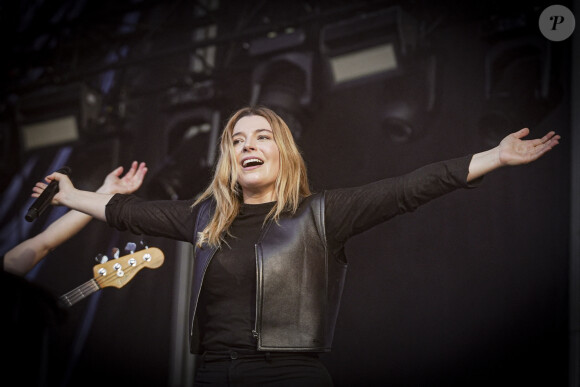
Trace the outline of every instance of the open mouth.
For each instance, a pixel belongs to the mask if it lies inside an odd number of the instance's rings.
[[[242,161],[242,167],[245,168],[258,166],[263,164],[265,163],[261,160],[257,158],[249,158]]]

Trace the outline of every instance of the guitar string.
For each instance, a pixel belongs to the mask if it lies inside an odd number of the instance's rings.
[[[69,304],[75,303],[89,295],[102,288],[101,284],[108,285],[109,280],[112,281],[122,277],[111,275],[112,276],[100,277],[94,278],[81,285],[77,288],[60,297],[71,303]],[[143,261],[138,262],[136,266],[128,266],[126,270],[131,269],[153,261]],[[151,253],[151,248],[146,251],[141,251],[142,255],[147,252]],[[83,294],[81,288],[86,292],[90,292],[87,295]],[[97,289],[94,289],[95,282],[97,286]],[[138,253],[135,255],[139,255],[139,251]],[[87,288],[88,285],[91,288]]]
[[[113,271],[108,275],[94,278],[81,285],[77,288],[66,294],[60,297],[65,299],[68,303],[73,304],[81,300],[87,296],[83,291],[87,293],[90,291],[89,295],[103,288],[103,285],[108,285],[118,279],[123,278],[116,275],[117,271]],[[131,275],[133,270],[141,269],[141,266],[148,266],[146,265],[152,261],[142,261],[134,266],[128,266],[124,271],[125,275]],[[98,285],[98,289],[94,289],[95,285],[93,284],[93,280]]]
[[[94,278],[90,280],[71,292],[74,293],[69,296],[65,295],[67,300],[71,305],[83,299],[87,296],[103,288],[102,284],[103,285],[107,285],[122,277],[118,277],[115,270],[108,275]],[[143,264],[139,264],[135,266],[129,266],[124,272],[127,274],[131,274],[131,269],[135,269]],[[97,284],[97,289],[94,289],[93,281]],[[84,292],[89,294],[83,294],[84,289]]]
[[[69,304],[72,300],[76,300],[81,299],[91,294],[100,288],[96,280],[94,278],[84,283],[78,287],[68,292],[59,298],[66,300]]]

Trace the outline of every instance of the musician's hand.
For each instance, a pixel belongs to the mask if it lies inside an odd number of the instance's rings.
[[[55,172],[50,175],[45,178],[45,179],[49,184],[53,181],[58,181],[59,185],[59,191],[53,198],[51,202],[52,205],[60,205],[64,204],[62,199],[71,192],[76,190],[69,177],[65,174]],[[47,186],[47,184],[38,181],[33,189],[33,192],[31,196],[35,198],[39,197],[44,190]]]
[[[560,135],[556,135],[554,131],[549,132],[540,139],[524,140],[522,139],[530,133],[527,127],[505,137],[499,144],[499,160],[501,165],[517,165],[529,163],[539,158],[558,144],[560,139]]]
[[[120,193],[124,194],[128,193],[132,193],[141,187],[145,176],[148,170],[144,162],[138,163],[137,161],[133,161],[131,168],[123,177],[120,177],[123,172],[123,167],[121,166],[108,174],[103,183],[103,185],[95,192],[102,193],[106,193],[111,194]]]

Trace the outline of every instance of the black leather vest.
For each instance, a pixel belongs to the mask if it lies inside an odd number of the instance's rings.
[[[255,246],[257,276],[256,297],[256,321],[253,333],[257,340],[257,351],[280,351],[325,352],[330,351],[346,273],[347,266],[336,257],[330,257],[327,250],[324,219],[324,194],[316,194],[302,200],[295,216],[282,215],[278,222],[268,222]],[[194,249],[194,268],[190,303],[190,349],[192,353],[199,353],[199,335],[195,313],[205,272],[217,249],[205,247]],[[196,234],[205,228],[215,208],[215,204],[211,199],[201,203],[195,229]]]

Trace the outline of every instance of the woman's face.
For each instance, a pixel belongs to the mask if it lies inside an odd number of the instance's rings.
[[[237,166],[237,178],[243,192],[244,203],[252,204],[276,201],[275,184],[280,168],[279,150],[274,138],[271,126],[264,117],[255,115],[241,118],[235,125],[233,129],[232,137]]]

